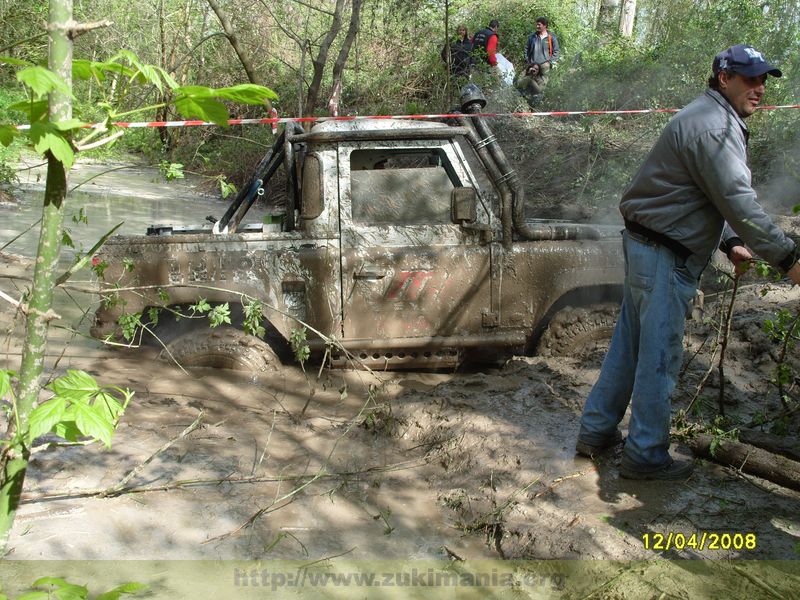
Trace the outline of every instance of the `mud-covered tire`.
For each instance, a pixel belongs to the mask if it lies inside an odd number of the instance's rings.
[[[579,358],[586,357],[598,351],[607,350],[615,326],[619,311],[619,306],[615,304],[601,304],[587,307],[576,307],[566,308],[556,313],[541,336],[537,345],[536,354],[543,356],[567,356]]]
[[[257,373],[275,370],[280,365],[280,361],[267,343],[260,339],[232,327],[223,326],[189,332],[168,343],[166,349],[161,354],[162,359],[176,362],[183,367],[210,367]]]

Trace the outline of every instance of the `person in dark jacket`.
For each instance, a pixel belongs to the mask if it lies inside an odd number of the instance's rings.
[[[467,27],[462,24],[457,27],[457,38],[442,49],[441,56],[443,61],[448,64],[451,77],[469,79],[471,66],[475,63],[472,53],[473,45],[468,33]]]
[[[499,35],[499,21],[494,19],[489,22],[488,27],[481,30],[476,33],[473,38],[473,53],[480,59],[484,61],[494,68],[497,64],[496,58]]]
[[[591,458],[623,441],[618,426],[630,404],[631,417],[618,474],[626,479],[685,479],[693,472],[691,462],[673,459],[669,453],[671,400],[682,358],[685,320],[697,291],[700,276],[717,247],[724,251],[739,273],[756,253],[796,284],[800,282],[799,252],[794,242],[779,229],[761,207],[753,189],[746,154],[748,131],[745,121],[762,101],[768,76],[782,77],[781,71],[769,63],[760,52],[747,45],[735,45],[718,54],[713,61],[709,89],[672,118],[622,196],[620,210],[624,219],[625,276],[621,312],[598,379],[586,400],[575,452]]]

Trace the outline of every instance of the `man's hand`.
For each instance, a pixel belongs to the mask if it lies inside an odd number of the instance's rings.
[[[741,275],[747,271],[749,267],[749,264],[753,257],[752,253],[744,246],[736,246],[729,252],[729,260],[734,264],[736,275]],[[798,275],[800,275],[800,270],[798,270]],[[797,263],[794,267],[798,267]],[[800,281],[796,281],[798,284]]]
[[[787,272],[787,276],[791,279],[794,284],[800,284],[800,262],[795,262],[791,269]]]

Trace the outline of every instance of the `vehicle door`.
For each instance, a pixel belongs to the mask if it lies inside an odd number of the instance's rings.
[[[404,339],[412,345],[419,345],[420,339],[481,334],[491,303],[491,245],[482,242],[479,232],[454,223],[451,216],[451,198],[454,187],[476,187],[457,146],[446,140],[440,142],[412,141],[379,147],[361,142],[339,143],[339,165],[343,339],[374,341],[370,347],[380,347],[375,340],[387,340],[387,347],[401,347]],[[480,219],[489,220],[490,214],[479,206]]]

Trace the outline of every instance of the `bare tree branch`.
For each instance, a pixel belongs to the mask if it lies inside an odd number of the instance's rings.
[[[339,100],[342,88],[342,77],[345,65],[349,56],[353,41],[358,33],[360,24],[360,11],[363,0],[352,0],[353,2],[349,28],[333,68],[333,87],[331,97],[329,103],[329,113],[333,116],[338,116],[339,104]]]
[[[337,0],[331,27],[320,46],[317,56],[312,60],[314,71],[313,77],[307,93],[305,107],[303,111],[304,116],[308,116],[312,115],[317,102],[329,50],[333,42],[338,35],[341,29],[341,18],[345,3],[345,0]]]
[[[225,12],[216,0],[207,0],[209,5],[218,17],[226,36],[237,55],[247,75],[249,82],[255,84],[262,84],[255,71],[249,58],[245,53],[240,44],[230,21]]]

